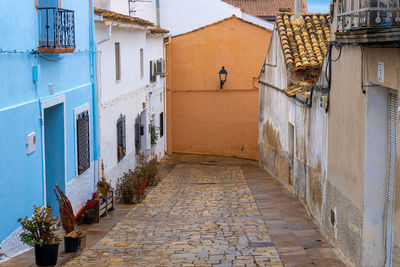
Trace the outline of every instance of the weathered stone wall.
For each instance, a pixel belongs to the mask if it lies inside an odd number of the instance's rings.
[[[319,97],[327,92],[314,90],[311,107],[306,106],[296,99],[287,97],[284,93],[272,87],[285,88],[287,84],[285,79],[277,76],[286,72],[279,69],[284,66],[281,51],[274,51],[273,38],[267,61],[276,58],[277,67],[267,66],[260,80],[265,81],[269,84],[260,87],[259,164],[275,176],[301,199],[321,229],[322,233],[334,244],[349,261],[358,264],[361,258],[362,238],[362,210],[359,206],[354,204],[353,198],[343,193],[343,185],[330,182],[328,175],[328,114],[319,105]],[[335,211],[336,226],[331,221],[331,211]],[[293,156],[291,153],[290,138],[294,139]],[[290,124],[294,126],[294,137],[290,136]],[[338,151],[334,158],[343,157]],[[339,98],[334,104],[339,104],[337,108],[341,107]],[[338,125],[334,132],[341,130]],[[325,83],[321,79],[318,83]],[[348,158],[350,154],[344,156]],[[358,198],[363,197],[358,194]]]

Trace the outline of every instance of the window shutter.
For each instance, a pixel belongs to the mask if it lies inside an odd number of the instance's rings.
[[[163,137],[164,129],[164,121],[163,112],[161,112],[160,115],[160,137]]]
[[[90,167],[90,142],[89,119],[89,115],[88,110],[78,114],[76,121],[77,141],[77,157],[78,171],[78,175],[82,174],[86,170]]]
[[[150,61],[150,65],[149,63],[150,67],[150,81],[153,81],[153,61]]]
[[[136,153],[139,153],[140,149],[141,151],[140,136],[140,116],[138,115],[135,121],[135,145]]]

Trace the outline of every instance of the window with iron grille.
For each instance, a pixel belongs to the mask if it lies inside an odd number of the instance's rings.
[[[126,153],[126,128],[125,115],[123,115],[121,114],[117,122],[117,156],[118,162],[122,160],[125,157]]]
[[[139,115],[138,115],[135,121],[135,145],[136,153],[139,153],[141,149],[141,139],[140,126],[140,122],[141,120]]]
[[[160,133],[160,137],[163,137],[164,129],[164,115],[162,111],[160,114],[160,130],[159,128]]]
[[[89,113],[86,109],[86,111],[80,113],[76,116],[77,146],[77,153],[78,175],[82,174],[85,171],[90,167],[90,142],[89,119]]]

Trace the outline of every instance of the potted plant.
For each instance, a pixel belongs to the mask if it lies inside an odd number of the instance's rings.
[[[120,178],[118,180],[116,188],[116,193],[117,197],[122,204],[130,204],[134,202],[135,193],[133,188],[132,175],[132,170],[127,171],[129,172],[124,173],[124,175]]]
[[[132,178],[134,193],[136,197],[136,201],[134,202],[138,203],[142,201],[144,197],[146,187],[148,182],[147,183],[147,178],[142,175],[142,173],[135,171],[132,173],[133,179]]]
[[[34,206],[34,212],[32,217],[19,218],[18,221],[21,224],[23,231],[20,235],[21,241],[30,246],[35,248],[35,255],[36,265],[41,266],[52,266],[56,265],[58,257],[58,248],[61,241],[60,237],[58,237],[56,233],[57,227],[57,217],[51,217],[51,207],[40,207]]]
[[[93,222],[95,211],[93,207],[91,207],[87,209],[85,215],[85,223],[88,224],[92,224]]]
[[[62,226],[66,234],[64,237],[64,242],[65,252],[76,252],[79,248],[79,243],[80,239],[77,231],[75,231],[75,219],[72,206],[70,202],[66,196],[62,191],[56,183],[56,189],[54,189],[55,194],[57,199],[59,203],[59,209],[61,220]]]

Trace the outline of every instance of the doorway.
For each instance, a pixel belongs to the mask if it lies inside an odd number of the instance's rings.
[[[54,191],[56,183],[65,193],[65,133],[64,110],[64,103],[60,103],[53,105],[50,103],[47,107],[43,109],[43,116],[44,158],[44,168],[45,176],[44,174],[45,188],[45,205],[52,207],[52,215],[54,216],[59,214],[59,206]]]

